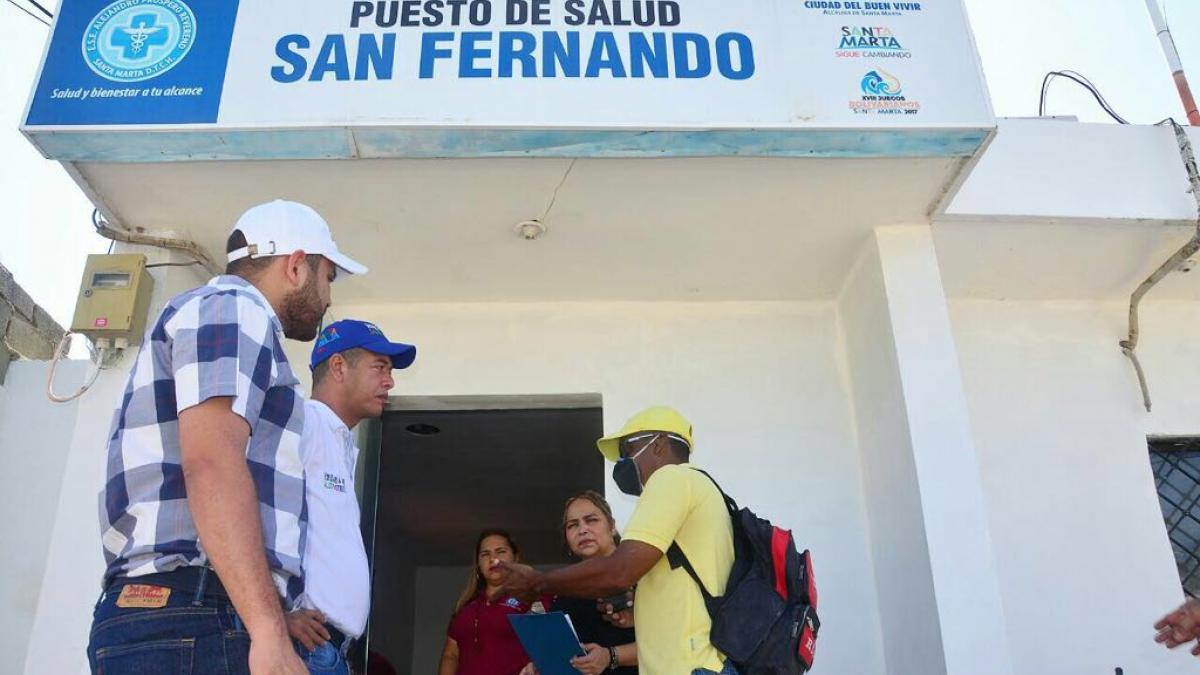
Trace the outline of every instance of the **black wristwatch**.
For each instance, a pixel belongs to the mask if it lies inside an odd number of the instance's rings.
[[[610,656],[610,660],[607,670],[616,670],[619,666],[618,659],[617,650],[615,646],[608,647]]]

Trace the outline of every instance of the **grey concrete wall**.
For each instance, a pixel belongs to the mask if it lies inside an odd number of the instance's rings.
[[[28,359],[45,360],[51,357],[64,332],[63,328],[55,321],[25,292],[6,268],[0,265],[0,384],[4,381],[9,364],[15,355]]]

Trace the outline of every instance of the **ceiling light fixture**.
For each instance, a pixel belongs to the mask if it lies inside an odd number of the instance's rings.
[[[532,241],[538,238],[547,232],[547,228],[545,224],[538,219],[521,221],[514,226],[514,232],[526,240]]]

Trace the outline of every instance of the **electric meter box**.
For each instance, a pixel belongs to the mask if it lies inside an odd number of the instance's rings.
[[[107,340],[111,343],[120,340],[131,346],[140,344],[144,332],[154,278],[146,271],[146,257],[141,254],[101,254],[88,256],[71,330],[86,335],[94,341]]]

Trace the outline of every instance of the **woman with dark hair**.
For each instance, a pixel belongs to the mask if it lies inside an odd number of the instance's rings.
[[[564,612],[569,616],[587,654],[572,661],[572,666],[584,675],[596,675],[610,670],[616,675],[637,675],[637,653],[633,629],[614,626],[601,616],[595,599],[584,599],[561,597],[554,599],[551,610]],[[594,491],[589,490],[567,499],[562,518],[562,531],[569,556],[576,561],[612,555],[620,539],[610,506],[603,496]],[[533,665],[529,663],[520,675],[537,675]]]
[[[512,596],[497,594],[504,576],[494,567],[497,561],[520,562],[519,549],[509,533],[502,530],[484,530],[476,540],[474,568],[458,601],[447,631],[447,637],[439,668],[439,675],[517,675],[529,660],[508,620],[508,615],[528,612],[531,606]]]

